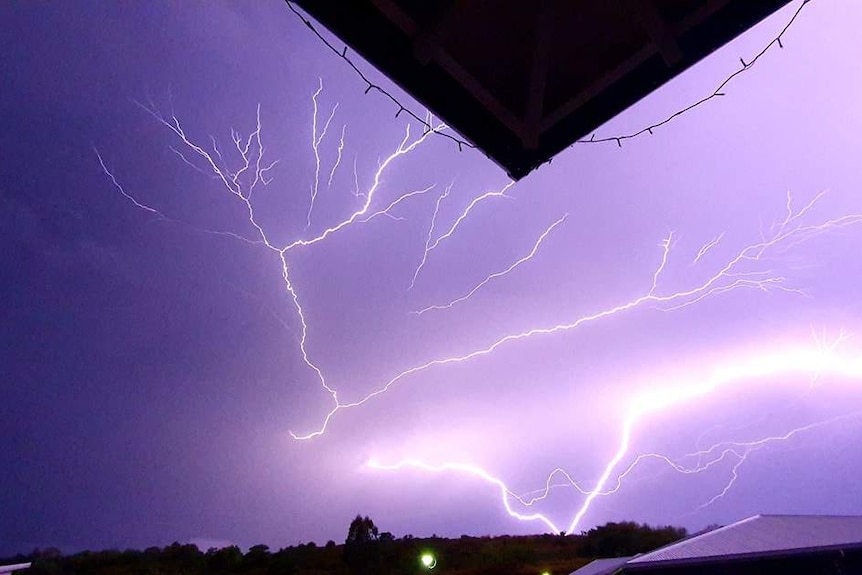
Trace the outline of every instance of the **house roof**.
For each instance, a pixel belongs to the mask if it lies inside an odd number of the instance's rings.
[[[539,0],[532,2],[513,0],[287,0],[296,3],[397,84],[497,162],[517,180],[634,103],[784,5],[790,0],[577,0]]]
[[[862,516],[758,515],[721,528],[677,542],[655,551],[634,558],[626,564],[626,569],[662,563],[689,563],[719,559],[730,559],[803,553],[822,550],[856,547],[862,548]]]
[[[631,557],[621,557],[619,558],[611,558],[597,559],[571,573],[570,575],[610,575],[614,573],[631,559]]]
[[[20,570],[30,568],[32,563],[18,563],[20,564],[0,565],[0,574],[12,573],[12,572]]]

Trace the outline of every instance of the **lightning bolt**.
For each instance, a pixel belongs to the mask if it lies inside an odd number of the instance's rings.
[[[429,192],[436,187],[432,185],[422,189],[413,191],[404,194],[393,201],[385,208],[374,212],[357,220],[357,223],[365,223],[379,216],[385,216],[397,221],[403,221],[404,218],[392,214],[392,210],[401,203],[413,197],[423,195]]]
[[[136,105],[172,133],[179,143],[170,147],[181,162],[198,172],[220,183],[225,190],[241,202],[256,239],[251,240],[233,232],[208,232],[231,236],[253,244],[259,244],[277,255],[284,288],[290,299],[300,325],[299,350],[304,363],[314,374],[322,388],[331,397],[336,411],[347,405],[339,400],[338,392],[327,380],[321,367],[316,364],[308,348],[309,323],[298,293],[290,277],[289,254],[294,250],[313,246],[344,230],[382,216],[400,220],[393,212],[401,203],[434,190],[434,185],[402,194],[382,207],[378,206],[378,194],[385,172],[398,159],[413,152],[435,132],[448,129],[442,122],[435,125],[432,115],[428,114],[426,128],[420,136],[411,138],[411,125],[406,125],[404,137],[392,153],[379,162],[368,189],[360,191],[358,174],[354,160],[354,196],[364,198],[362,205],[345,218],[330,225],[318,234],[299,238],[284,244],[278,244],[271,238],[258,218],[252,198],[254,190],[260,185],[272,183],[271,171],[279,162],[265,160],[266,149],[262,142],[262,127],[260,105],[256,110],[254,130],[245,138],[236,130],[230,129],[232,148],[223,151],[215,137],[211,136],[209,149],[192,138],[173,111],[167,116],[163,115],[152,102],[146,104],[135,101]],[[307,225],[320,185],[321,162],[320,149],[337,109],[336,105],[320,128],[318,98],[323,89],[322,80],[313,96],[312,146],[315,163],[311,206],[307,215]],[[94,149],[102,169],[118,192],[137,208],[153,214],[166,221],[182,223],[143,203],[127,192],[108,168],[98,150]],[[501,191],[486,193],[473,200],[445,235],[450,236],[479,202],[504,193],[510,184]],[[337,157],[327,182],[331,182],[343,156],[345,126],[338,146]],[[436,202],[435,218],[441,202],[449,192],[451,185]],[[425,244],[428,251],[442,240],[438,238],[433,245]]]
[[[353,402],[338,402],[324,417],[318,429],[302,435],[291,433],[295,439],[306,440],[323,435],[334,417],[341,411],[361,406],[388,391],[391,387],[412,376],[438,366],[461,363],[491,354],[509,344],[536,337],[568,332],[588,324],[649,305],[661,311],[676,311],[698,303],[708,298],[740,289],[755,289],[766,292],[779,291],[804,294],[802,290],[787,286],[786,278],[776,275],[769,269],[746,269],[746,265],[762,264],[767,254],[791,243],[796,245],[828,231],[862,223],[862,214],[851,214],[813,224],[805,224],[797,213],[776,226],[776,231],[765,238],[743,247],[711,276],[704,281],[682,290],[663,294],[657,293],[659,279],[668,261],[672,245],[672,234],[661,243],[662,258],[654,273],[650,289],[626,302],[558,324],[544,327],[537,327],[503,336],[490,344],[466,353],[434,359],[401,371],[375,390]],[[823,194],[819,195],[803,209],[806,213]]]
[[[430,465],[415,459],[408,459],[394,464],[381,464],[374,460],[370,460],[367,465],[373,469],[394,471],[403,469],[408,467],[421,469],[425,471],[434,472],[454,471],[477,477],[495,486],[499,489],[504,507],[510,516],[521,521],[541,521],[553,532],[557,531],[556,527],[552,521],[542,514],[538,513],[523,514],[517,511],[512,507],[510,498],[520,499],[506,486],[504,482],[477,466],[457,463],[446,463],[439,465]]]
[[[426,241],[425,249],[420,263],[414,273],[411,283],[411,290],[414,285],[431,252],[437,248],[443,241],[451,237],[460,226],[467,218],[474,208],[484,201],[499,197],[508,197],[505,192],[509,190],[514,184],[514,181],[510,181],[501,189],[487,192],[473,199],[463,211],[459,215],[447,230],[432,242],[430,240],[434,230],[434,223],[436,220],[436,213],[439,208],[439,201],[436,207],[435,213],[429,233],[429,241]]]
[[[534,244],[530,252],[513,263],[503,270],[490,274],[465,294],[445,304],[432,305],[413,312],[414,314],[419,315],[434,310],[450,309],[457,304],[466,301],[483,287],[490,282],[506,275],[535,256],[544,240],[556,227],[564,222],[567,218],[569,214],[565,214],[549,226],[539,237]]]
[[[746,360],[738,358],[717,369],[710,378],[702,382],[690,382],[662,390],[649,392],[635,399],[622,427],[622,438],[617,452],[609,462],[599,479],[595,490],[589,494],[569,525],[568,533],[574,531],[596,497],[601,493],[615,469],[629,451],[635,425],[646,415],[685,402],[709,395],[721,387],[734,382],[757,380],[780,374],[801,373],[828,373],[856,379],[862,378],[862,359],[844,357],[818,349],[799,349],[775,353]]]
[[[410,289],[413,289],[419,274],[426,263],[429,252],[429,247],[432,241],[432,237],[435,229],[437,218],[442,202],[449,196],[453,184],[451,184],[438,196],[431,219],[428,233],[426,238],[423,256],[411,279]]]
[[[112,172],[106,165],[98,149],[94,145],[93,150],[103,171],[110,179],[113,185],[119,193],[133,204],[137,208],[155,215],[160,219],[165,220],[170,220],[165,215],[158,210],[137,200],[135,197],[128,193],[118,181]]]
[[[136,207],[141,210],[154,214],[158,220],[172,223],[181,224],[197,232],[218,236],[223,236],[228,237],[253,245],[261,244],[262,242],[258,240],[253,240],[231,231],[224,231],[201,228],[176,219],[167,217],[166,215],[157,209],[141,202],[131,194],[127,192],[117,179],[112,170],[107,167],[99,151],[94,147],[93,149],[102,170],[110,180],[119,193]]]
[[[673,238],[673,232],[668,233],[670,234],[658,245],[662,248],[662,256],[660,264],[656,269],[653,275],[652,287],[651,288],[648,295],[653,295],[658,288],[658,281],[667,264],[672,246]]]
[[[265,160],[260,109],[257,105],[254,130],[246,137],[231,129],[231,145],[223,150],[213,136],[208,147],[190,137],[173,111],[166,117],[153,105],[135,103],[176,137],[177,145],[170,147],[183,163],[217,182],[242,205],[255,237],[254,241],[230,232],[224,233],[262,246],[277,255],[283,284],[300,324],[299,349],[302,359],[334,404],[316,430],[303,434],[290,433],[294,439],[305,440],[322,435],[338,412],[361,406],[412,376],[442,365],[461,363],[492,354],[510,344],[540,336],[564,333],[638,308],[649,307],[659,311],[679,310],[709,298],[740,289],[802,293],[767,266],[767,256],[790,248],[826,232],[862,223],[862,215],[852,214],[814,223],[804,221],[825,192],[819,193],[799,210],[794,209],[792,196],[788,194],[785,216],[757,240],[733,252],[705,279],[675,291],[666,291],[660,280],[672,258],[675,238],[671,232],[659,245],[662,253],[647,289],[616,305],[573,317],[556,324],[533,327],[501,336],[489,343],[455,355],[440,357],[402,370],[356,401],[343,401],[313,359],[308,347],[309,325],[297,290],[291,281],[289,259],[290,252],[316,245],[339,233],[383,216],[399,220],[394,211],[401,203],[430,192],[434,185],[404,193],[381,205],[378,196],[384,176],[390,165],[419,148],[433,132],[445,129],[443,123],[412,138],[409,123],[398,146],[379,163],[367,189],[361,192],[354,160],[354,197],[363,199],[361,205],[344,218],[328,225],[316,235],[302,235],[285,243],[274,242],[258,219],[252,198],[254,190],[273,181],[270,175],[279,162]],[[502,480],[478,467],[462,463],[425,464],[415,457],[396,464],[373,463],[376,469],[415,468],[471,474],[497,486],[508,514],[520,520],[541,522],[553,531],[559,531],[552,520],[539,513],[521,513],[515,505],[530,506],[545,499],[553,488],[570,485],[583,494],[585,500],[569,522],[567,532],[573,533],[597,497],[615,493],[636,464],[647,459],[661,459],[678,473],[700,473],[731,457],[736,457],[729,484],[709,504],[728,493],[749,454],[771,442],[787,440],[814,427],[794,429],[787,434],[738,445],[726,444],[699,452],[699,462],[692,467],[658,454],[643,454],[621,473],[617,471],[630,457],[634,431],[643,418],[673,406],[702,397],[731,382],[761,378],[775,373],[812,373],[812,385],[822,373],[839,374],[855,378],[862,376],[862,362],[840,357],[836,346],[818,342],[818,349],[775,353],[746,362],[736,359],[706,379],[654,390],[634,400],[621,425],[620,443],[592,488],[586,489],[561,468],[553,470],[539,496],[517,496]],[[440,236],[434,237],[441,205],[449,194],[450,186],[437,198],[421,261],[412,277],[414,284],[433,250],[451,238],[474,210],[488,200],[505,195],[514,183],[509,181],[503,188],[476,196]],[[312,144],[315,160],[314,180],[305,233],[311,222],[311,212],[319,189],[322,166],[319,148],[333,119],[337,105],[319,129],[317,98],[322,90],[322,82],[312,98],[313,108]],[[544,231],[528,254],[502,271],[491,273],[473,289],[444,308],[466,301],[490,281],[500,278],[532,258],[551,231],[565,220],[565,215]],[[135,207],[164,220],[176,222],[157,209],[142,202],[124,189],[96,149],[100,166],[118,193]],[[698,262],[725,238],[724,233],[702,246],[694,260]],[[343,155],[345,126],[327,186],[331,183]],[[561,475],[568,483],[554,483]]]
[[[695,264],[699,262],[706,254],[720,243],[724,236],[723,232],[715,238],[705,244],[701,247],[692,263]]]
[[[313,108],[312,131],[311,145],[315,162],[314,178],[311,187],[311,198],[307,215],[307,221],[306,228],[310,227],[311,223],[311,216],[319,190],[321,165],[321,160],[319,147],[325,137],[331,123],[334,117],[338,107],[337,102],[333,107],[328,118],[325,122],[322,129],[318,131],[318,115],[319,111],[317,98],[323,90],[323,84],[322,79],[319,79],[319,87],[312,97]],[[338,153],[338,159],[332,170],[330,177],[330,183],[340,161],[343,144],[344,130],[342,130],[342,138]]]
[[[354,156],[353,168],[354,180],[354,187],[353,194],[356,198],[364,195],[360,190],[359,178],[357,168],[357,158],[358,157]]]
[[[346,125],[347,124],[343,125],[337,150],[337,157],[335,163],[334,163],[330,172],[327,184],[327,188],[331,187],[333,179],[338,168],[341,162],[343,151],[345,144],[345,139]]]
[[[836,351],[837,343],[825,346],[819,344],[813,348],[783,349],[746,358],[737,356],[730,358],[712,371],[711,375],[703,379],[681,380],[670,386],[651,389],[632,398],[628,411],[622,422],[618,448],[608,461],[593,488],[587,490],[560,467],[548,474],[544,489],[532,492],[540,495],[530,498],[517,495],[504,481],[478,466],[464,463],[448,462],[432,465],[412,456],[396,463],[384,464],[372,459],[366,464],[372,469],[394,471],[410,468],[428,472],[457,472],[474,476],[496,486],[501,494],[501,503],[511,517],[523,521],[540,521],[553,533],[561,532],[553,520],[540,513],[520,513],[512,503],[528,507],[547,498],[554,487],[573,487],[585,497],[569,523],[565,533],[575,533],[585,515],[597,498],[617,493],[628,476],[646,460],[659,460],[675,472],[686,475],[702,473],[731,457],[737,459],[730,470],[730,477],[721,490],[697,507],[695,511],[708,507],[726,495],[736,482],[739,470],[751,453],[772,443],[788,441],[800,434],[853,418],[862,417],[862,411],[857,411],[798,427],[780,435],[772,435],[749,441],[725,441],[686,455],[681,459],[698,458],[696,465],[688,465],[660,453],[644,453],[634,456],[621,472],[614,474],[630,453],[637,426],[646,418],[690,402],[706,398],[719,390],[735,384],[765,382],[771,376],[813,373],[825,373],[862,381],[862,357],[858,354],[840,354]],[[552,483],[559,474],[567,479],[567,483]]]
[[[296,248],[310,246],[325,240],[330,236],[356,223],[366,223],[371,218],[363,218],[368,214],[381,183],[384,172],[397,159],[410,153],[427,140],[432,131],[428,131],[418,138],[411,140],[409,123],[405,130],[405,135],[397,149],[380,164],[374,175],[372,186],[365,192],[365,201],[361,208],[353,212],[350,216],[327,228],[316,236],[304,239],[298,239],[282,248],[281,252],[286,253]]]

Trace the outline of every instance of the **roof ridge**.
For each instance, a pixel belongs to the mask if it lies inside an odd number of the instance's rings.
[[[841,518],[845,519],[850,518],[857,518],[862,519],[862,515],[838,514],[793,514],[769,513],[767,514],[759,514],[754,517],[780,517],[803,518]]]
[[[632,564],[672,561],[694,561],[716,556],[728,557],[759,556],[775,553],[795,553],[848,545],[862,547],[862,533],[858,530],[862,522],[862,515],[780,515],[758,514],[662,547],[632,560]]]
[[[702,533],[694,534],[685,538],[668,544],[638,556],[635,558],[647,557],[651,555],[659,553],[673,547],[680,546],[684,546],[695,540],[701,540],[718,533],[723,532],[731,528],[756,519],[762,517],[761,515],[754,515],[724,526],[719,527]]]

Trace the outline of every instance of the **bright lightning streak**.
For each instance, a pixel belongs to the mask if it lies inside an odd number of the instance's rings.
[[[541,521],[553,532],[558,532],[557,528],[551,520],[539,513],[522,514],[514,510],[510,502],[510,497],[519,499],[502,481],[476,466],[464,464],[450,463],[435,466],[424,463],[418,460],[408,459],[392,465],[385,465],[372,460],[367,463],[370,468],[393,471],[409,467],[431,472],[455,471],[478,477],[485,481],[494,485],[499,489],[504,507],[510,516],[521,521]]]
[[[327,188],[331,187],[333,179],[342,159],[343,150],[345,145],[345,141],[346,123],[342,128],[339,144],[337,151],[337,157],[335,163],[334,163],[330,172],[327,184]]]
[[[412,313],[419,315],[434,310],[450,309],[455,305],[468,299],[483,287],[490,282],[506,275],[522,264],[528,261],[534,257],[545,238],[552,232],[554,228],[563,223],[567,218],[569,214],[566,214],[549,226],[540,236],[529,253],[510,265],[506,269],[491,274],[484,279],[471,289],[468,293],[445,304],[434,305],[418,310]]]
[[[365,201],[362,207],[352,213],[349,217],[326,229],[317,236],[307,239],[298,239],[284,247],[281,252],[285,253],[300,246],[309,246],[322,241],[331,235],[357,222],[362,223],[362,217],[366,215],[370,208],[374,199],[375,193],[380,187],[382,176],[388,166],[394,161],[400,157],[410,153],[427,140],[434,131],[429,131],[411,142],[410,137],[410,127],[408,123],[402,142],[397,149],[381,163],[374,175],[372,186],[365,192]]]
[[[253,191],[258,184],[268,185],[272,180],[266,176],[278,161],[264,163],[265,150],[261,138],[260,106],[257,107],[255,129],[244,139],[237,130],[231,130],[231,140],[241,165],[235,170],[229,168],[229,161],[214,137],[210,137],[212,152],[197,143],[187,134],[175,113],[166,118],[154,106],[135,102],[143,110],[177,137],[186,153],[175,147],[171,148],[182,162],[196,170],[221,182],[225,189],[243,203],[249,224],[253,227],[259,239],[254,241],[229,232],[224,233],[248,242],[261,244],[279,257],[283,283],[293,305],[301,326],[299,341],[300,354],[305,365],[314,372],[321,386],[331,397],[337,409],[341,405],[335,388],[328,383],[321,368],[313,361],[307,346],[309,327],[304,310],[290,276],[288,255],[292,250],[322,242],[330,236],[355,224],[363,224],[381,215],[400,220],[391,211],[404,201],[430,191],[434,186],[402,194],[382,209],[372,210],[386,170],[396,160],[414,151],[431,135],[447,127],[442,124],[431,127],[419,137],[411,139],[410,126],[406,127],[404,137],[396,149],[378,165],[371,187],[365,192],[358,192],[358,177],[354,163],[354,177],[357,187],[356,195],[365,197],[363,205],[348,217],[328,227],[316,236],[298,239],[281,246],[272,241],[257,218],[254,205],[251,200]],[[318,125],[318,97],[322,90],[322,80],[312,99],[313,107],[312,145],[315,158],[315,171],[311,204],[307,220],[310,225],[311,210],[319,187],[321,165],[319,148],[333,119],[337,106],[332,111],[321,129]],[[126,192],[105,164],[99,152],[95,150],[102,169],[120,193],[137,208],[154,214],[168,221],[172,221],[156,209],[142,203]],[[344,144],[343,129],[337,159],[330,175],[330,182],[341,160]],[[201,168],[190,157],[203,162],[206,168]]]
[[[699,506],[693,511],[696,512],[706,508],[725,496],[733,486],[738,478],[738,470],[747,459],[750,454],[770,443],[790,440],[798,434],[820,427],[835,423],[841,420],[859,417],[862,413],[858,411],[823,421],[796,428],[782,435],[772,436],[749,442],[730,442],[716,445],[703,453],[707,454],[721,445],[731,445],[730,449],[724,450],[735,455],[739,458],[731,470],[731,477],[721,491]],[[738,453],[735,448],[742,448],[742,453]],[[702,455],[698,453],[694,455]]]
[[[379,216],[386,216],[392,219],[399,220],[404,219],[393,215],[392,215],[391,211],[402,202],[413,197],[425,194],[434,189],[434,184],[425,188],[407,193],[406,193],[399,197],[388,205],[386,208],[377,211],[365,217],[358,219],[356,223],[365,223]]]
[[[839,334],[831,343],[827,343],[828,340],[825,329],[819,334],[815,331],[812,325],[812,336],[818,348],[823,351],[829,353],[834,352],[836,348],[849,338],[850,336],[846,331],[842,329]],[[809,390],[814,388],[821,375],[819,371],[812,372]]]
[[[411,140],[409,124],[397,149],[379,163],[368,191],[360,194],[354,161],[355,195],[365,197],[361,207],[315,236],[296,239],[284,245],[275,245],[258,221],[251,198],[256,185],[272,182],[267,174],[278,162],[263,162],[265,149],[261,141],[260,106],[257,110],[255,129],[245,138],[231,129],[233,148],[223,151],[212,137],[212,152],[191,140],[174,114],[164,117],[154,107],[136,103],[179,139],[185,152],[172,148],[184,163],[221,182],[227,191],[241,201],[261,244],[279,256],[283,282],[302,327],[298,345],[304,362],[316,375],[323,389],[331,396],[334,405],[317,430],[304,435],[290,434],[296,439],[308,439],[323,434],[333,417],[341,410],[361,406],[410,376],[440,365],[464,362],[493,353],[504,345],[535,336],[562,333],[645,305],[666,312],[683,308],[710,297],[741,288],[803,292],[786,286],[786,279],[761,266],[766,254],[794,246],[824,232],[862,223],[862,215],[852,214],[811,225],[801,222],[824,194],[820,193],[801,209],[795,212],[789,194],[786,217],[758,241],[742,248],[705,281],[675,292],[661,293],[658,286],[673,249],[672,233],[660,245],[663,257],[653,274],[650,290],[621,304],[551,326],[533,328],[500,337],[489,345],[461,354],[432,360],[403,370],[360,400],[342,403],[335,388],[326,381],[323,371],[314,363],[307,348],[308,324],[298,294],[290,279],[288,256],[292,250],[313,245],[340,231],[383,215],[397,219],[391,212],[402,201],[432,190],[433,186],[401,195],[381,210],[374,205],[386,169],[396,160],[414,151],[430,134],[446,128],[442,124]],[[586,497],[569,525],[568,533],[574,531],[597,497],[615,492],[628,470],[617,476],[616,488],[608,489],[616,470],[629,455],[635,424],[648,414],[708,394],[727,382],[787,372],[805,371],[812,374],[837,373],[854,377],[862,376],[862,366],[858,361],[843,371],[838,363],[822,361],[824,357],[837,357],[835,346],[819,346],[818,354],[778,354],[779,362],[762,361],[717,371],[707,382],[654,391],[635,401],[623,423],[619,449],[613,455],[593,489],[585,490],[560,468],[551,472],[542,495],[528,500],[512,493],[501,480],[472,465],[448,463],[436,468],[412,459],[403,465],[442,471],[458,471],[478,476],[500,488],[507,511],[517,519],[541,521],[556,532],[553,522],[543,515],[518,513],[511,507],[510,500],[528,506],[544,499],[555,485],[551,479],[561,474]],[[438,197],[423,256],[413,278],[415,282],[431,251],[452,236],[476,206],[488,199],[505,195],[512,182],[504,188],[475,197],[447,230],[432,241],[440,205],[449,191]],[[725,446],[717,456],[689,469],[666,458],[666,462],[681,473],[699,472],[728,457],[737,457],[730,482],[718,497],[722,496],[733,486],[739,468],[752,450],[762,447],[755,442],[746,446]],[[319,130],[317,100],[323,83],[314,95],[313,144],[316,166],[307,226],[319,187],[321,166],[319,148],[333,119],[336,107]],[[101,167],[121,195],[138,208],[170,221],[158,210],[144,204],[125,191],[96,151]],[[701,247],[696,262],[723,239],[722,235]],[[527,261],[523,258],[506,270],[490,276],[475,290]],[[344,129],[336,162],[330,173],[330,184],[342,157]],[[230,169],[227,156],[236,155],[240,161],[239,169]],[[533,247],[530,258],[546,235],[566,217],[553,224]],[[802,428],[783,437],[767,438],[770,442],[790,438]],[[193,159],[204,164],[202,169]]]
[[[668,258],[672,247],[673,237],[673,232],[670,232],[667,238],[664,239],[659,245],[662,249],[662,255],[661,262],[653,274],[652,286],[649,292],[649,295],[653,295],[657,289],[659,279],[667,264]]]
[[[553,489],[560,488],[573,488],[583,495],[587,495],[589,490],[581,486],[580,482],[576,481],[568,472],[561,468],[555,468],[548,476],[544,488],[530,491],[516,497],[524,506],[531,506],[538,502],[547,499]],[[566,481],[565,483],[553,483],[554,478],[558,475],[562,475]]]
[[[453,235],[458,228],[476,206],[486,200],[497,197],[508,197],[505,193],[514,185],[514,181],[509,181],[502,189],[494,191],[487,192],[473,199],[458,217],[446,232],[440,235],[437,239],[432,242],[426,242],[426,246],[421,261],[414,274],[411,284],[411,288],[414,286],[417,279],[428,258],[430,252],[437,248],[440,243]],[[432,228],[429,234],[429,239],[433,229],[433,223]],[[439,211],[439,202],[437,208]],[[436,211],[434,220],[436,220]]]
[[[315,166],[314,179],[311,188],[311,198],[309,208],[307,214],[307,222],[306,227],[311,226],[311,216],[319,190],[319,185],[321,165],[321,161],[319,147],[323,140],[333,119],[338,107],[337,102],[334,106],[322,129],[318,132],[318,103],[317,98],[323,90],[323,86],[322,79],[319,79],[319,87],[312,97],[313,109],[312,132],[312,137],[311,141],[313,153],[315,160]],[[338,162],[340,162],[341,154],[341,148],[339,148]],[[333,166],[333,175],[337,166]],[[343,130],[342,132],[342,146],[343,144]]]
[[[780,229],[785,228],[802,217],[815,206],[816,203],[828,192],[822,191],[815,195],[802,209],[797,212],[794,212],[793,205],[793,197],[790,191],[788,191],[786,197],[787,197],[786,206],[786,215],[784,220],[776,226]],[[773,229],[776,227],[773,224]]]
[[[192,162],[186,158],[186,156],[179,150],[173,146],[169,146],[169,148],[175,155],[179,157],[181,161],[194,170],[203,175],[207,177],[214,178],[218,177],[208,173]]]
[[[474,208],[480,203],[486,200],[497,197],[507,197],[506,192],[514,185],[514,181],[509,181],[502,189],[494,191],[487,192],[473,199],[446,232],[440,236],[429,246],[428,251],[433,251],[444,240],[452,236],[457,229],[469,215]]]
[[[438,214],[442,203],[449,195],[453,184],[449,184],[437,199],[431,219],[428,233],[425,242],[425,246],[422,259],[419,265],[416,269],[411,280],[410,287],[409,289],[413,289],[419,274],[426,263],[429,252],[429,248],[435,228]]]
[[[620,446],[600,477],[594,490],[589,494],[572,520],[567,531],[573,533],[595,498],[601,494],[615,469],[629,451],[634,427],[644,416],[678,404],[709,395],[721,387],[733,382],[760,380],[769,376],[792,373],[828,373],[857,379],[862,378],[862,359],[841,357],[834,353],[826,353],[822,350],[800,349],[790,351],[778,352],[765,356],[752,358],[746,361],[734,360],[716,370],[705,382],[689,382],[669,388],[649,392],[633,399],[629,414],[623,422]]]
[[[590,490],[584,489],[566,472],[559,468],[551,472],[540,495],[530,499],[517,495],[501,480],[480,467],[464,463],[449,462],[432,465],[415,458],[409,458],[394,464],[382,464],[372,459],[368,464],[372,468],[382,470],[398,470],[410,468],[433,472],[454,471],[472,475],[496,486],[501,493],[501,502],[510,516],[523,521],[541,521],[553,532],[560,532],[553,521],[541,513],[523,514],[512,508],[513,499],[524,506],[530,506],[546,498],[554,487],[572,486],[586,496],[566,530],[570,534],[576,532],[583,517],[597,498],[618,492],[627,476],[645,460],[658,459],[675,471],[687,475],[701,473],[730,457],[736,457],[729,480],[719,492],[696,509],[703,509],[726,495],[737,481],[739,469],[751,453],[773,442],[787,441],[802,433],[862,415],[862,410],[795,428],[788,432],[751,441],[725,441],[699,451],[687,454],[686,458],[697,457],[699,461],[695,466],[686,466],[658,453],[637,454],[626,468],[612,479],[614,472],[629,454],[637,424],[647,417],[688,402],[704,398],[729,385],[755,381],[763,382],[772,376],[805,373],[826,373],[854,379],[862,379],[862,359],[857,355],[839,355],[833,346],[825,347],[818,345],[816,349],[804,348],[783,350],[746,359],[737,357],[730,358],[703,380],[682,380],[670,387],[657,388],[633,398],[627,415],[623,420],[619,447],[606,465],[594,488]],[[553,477],[562,474],[569,484],[553,484]],[[699,460],[705,456],[709,457],[705,463]]]
[[[737,478],[737,470],[752,452],[774,442],[778,442],[790,440],[798,434],[837,423],[845,420],[862,416],[862,411],[856,411],[825,420],[795,428],[785,434],[765,437],[760,439],[749,441],[726,441],[717,443],[708,448],[686,454],[682,459],[697,458],[697,463],[692,467],[679,462],[665,455],[657,453],[644,453],[637,456],[622,473],[617,476],[613,487],[605,489],[599,495],[603,496],[614,494],[620,490],[624,479],[638,467],[640,463],[646,460],[655,459],[664,463],[680,474],[689,475],[701,473],[730,457],[736,457],[737,461],[734,465],[730,480],[720,492],[705,503],[699,506],[695,511],[703,509],[727,494]]]
[[[140,202],[130,194],[126,192],[122,185],[117,180],[113,173],[107,167],[99,151],[94,146],[93,149],[98,159],[100,165],[105,174],[109,177],[114,186],[119,192],[123,196],[139,209],[149,212],[164,220],[169,220],[166,216],[158,210]]]
[[[343,403],[339,402],[327,413],[318,429],[303,435],[292,434],[295,439],[306,440],[322,435],[335,415],[340,411],[361,406],[388,391],[391,387],[413,375],[438,366],[460,363],[491,354],[506,344],[539,336],[567,332],[591,323],[648,305],[663,311],[678,310],[695,304],[708,298],[739,289],[758,289],[762,291],[782,291],[796,293],[804,293],[799,290],[785,286],[786,278],[772,275],[768,269],[746,271],[743,266],[761,262],[768,251],[783,247],[786,242],[796,244],[809,240],[820,233],[862,223],[862,215],[854,214],[839,217],[817,224],[802,225],[796,215],[787,219],[791,226],[783,225],[771,236],[742,248],[717,271],[705,281],[683,290],[663,295],[655,293],[661,272],[666,264],[671,247],[670,237],[660,244],[663,249],[663,255],[649,291],[624,303],[562,323],[546,327],[539,327],[503,336],[487,346],[463,354],[435,359],[409,368],[395,375],[378,388],[357,401]],[[807,211],[814,201],[803,209]]]
[[[354,181],[354,189],[353,194],[355,197],[359,197],[364,194],[360,191],[359,178],[357,168],[357,159],[354,155],[353,169]]]
[[[128,193],[118,181],[113,173],[106,165],[98,150],[94,146],[94,151],[103,171],[109,178],[114,186],[120,193],[124,197],[128,200],[136,207],[147,212],[152,213],[165,222],[178,223],[182,223],[195,231],[212,235],[229,237],[253,245],[261,244],[263,242],[256,240],[252,240],[235,232],[204,229],[168,217],[160,211],[137,200],[135,197]]]
[[[724,236],[724,231],[722,233],[712,240],[704,245],[698,252],[692,263],[695,264],[699,262],[706,254],[720,243]]]
[[[731,477],[721,491],[696,508],[694,512],[696,512],[706,508],[725,496],[735,483],[738,478],[739,469],[747,459],[748,456],[755,448],[745,451],[738,459],[731,469]]]

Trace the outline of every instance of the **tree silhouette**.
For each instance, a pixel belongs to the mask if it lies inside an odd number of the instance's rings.
[[[345,541],[343,558],[351,573],[362,575],[374,573],[378,571],[380,561],[379,538],[379,531],[370,518],[366,516],[357,515],[350,524],[347,537]]]
[[[586,542],[584,548],[584,555],[598,557],[614,557],[629,556],[650,551],[683,538],[687,535],[686,529],[669,526],[661,527],[651,527],[645,524],[641,525],[634,522],[610,522],[604,525],[596,527],[586,532]]]
[[[265,568],[269,562],[270,558],[270,551],[268,545],[259,544],[250,547],[248,551],[243,558],[243,567],[246,569],[254,569]]]
[[[211,572],[218,573],[231,573],[239,571],[241,567],[243,559],[243,554],[237,546],[233,545],[222,548],[209,550],[206,554],[206,559],[208,568]]]

